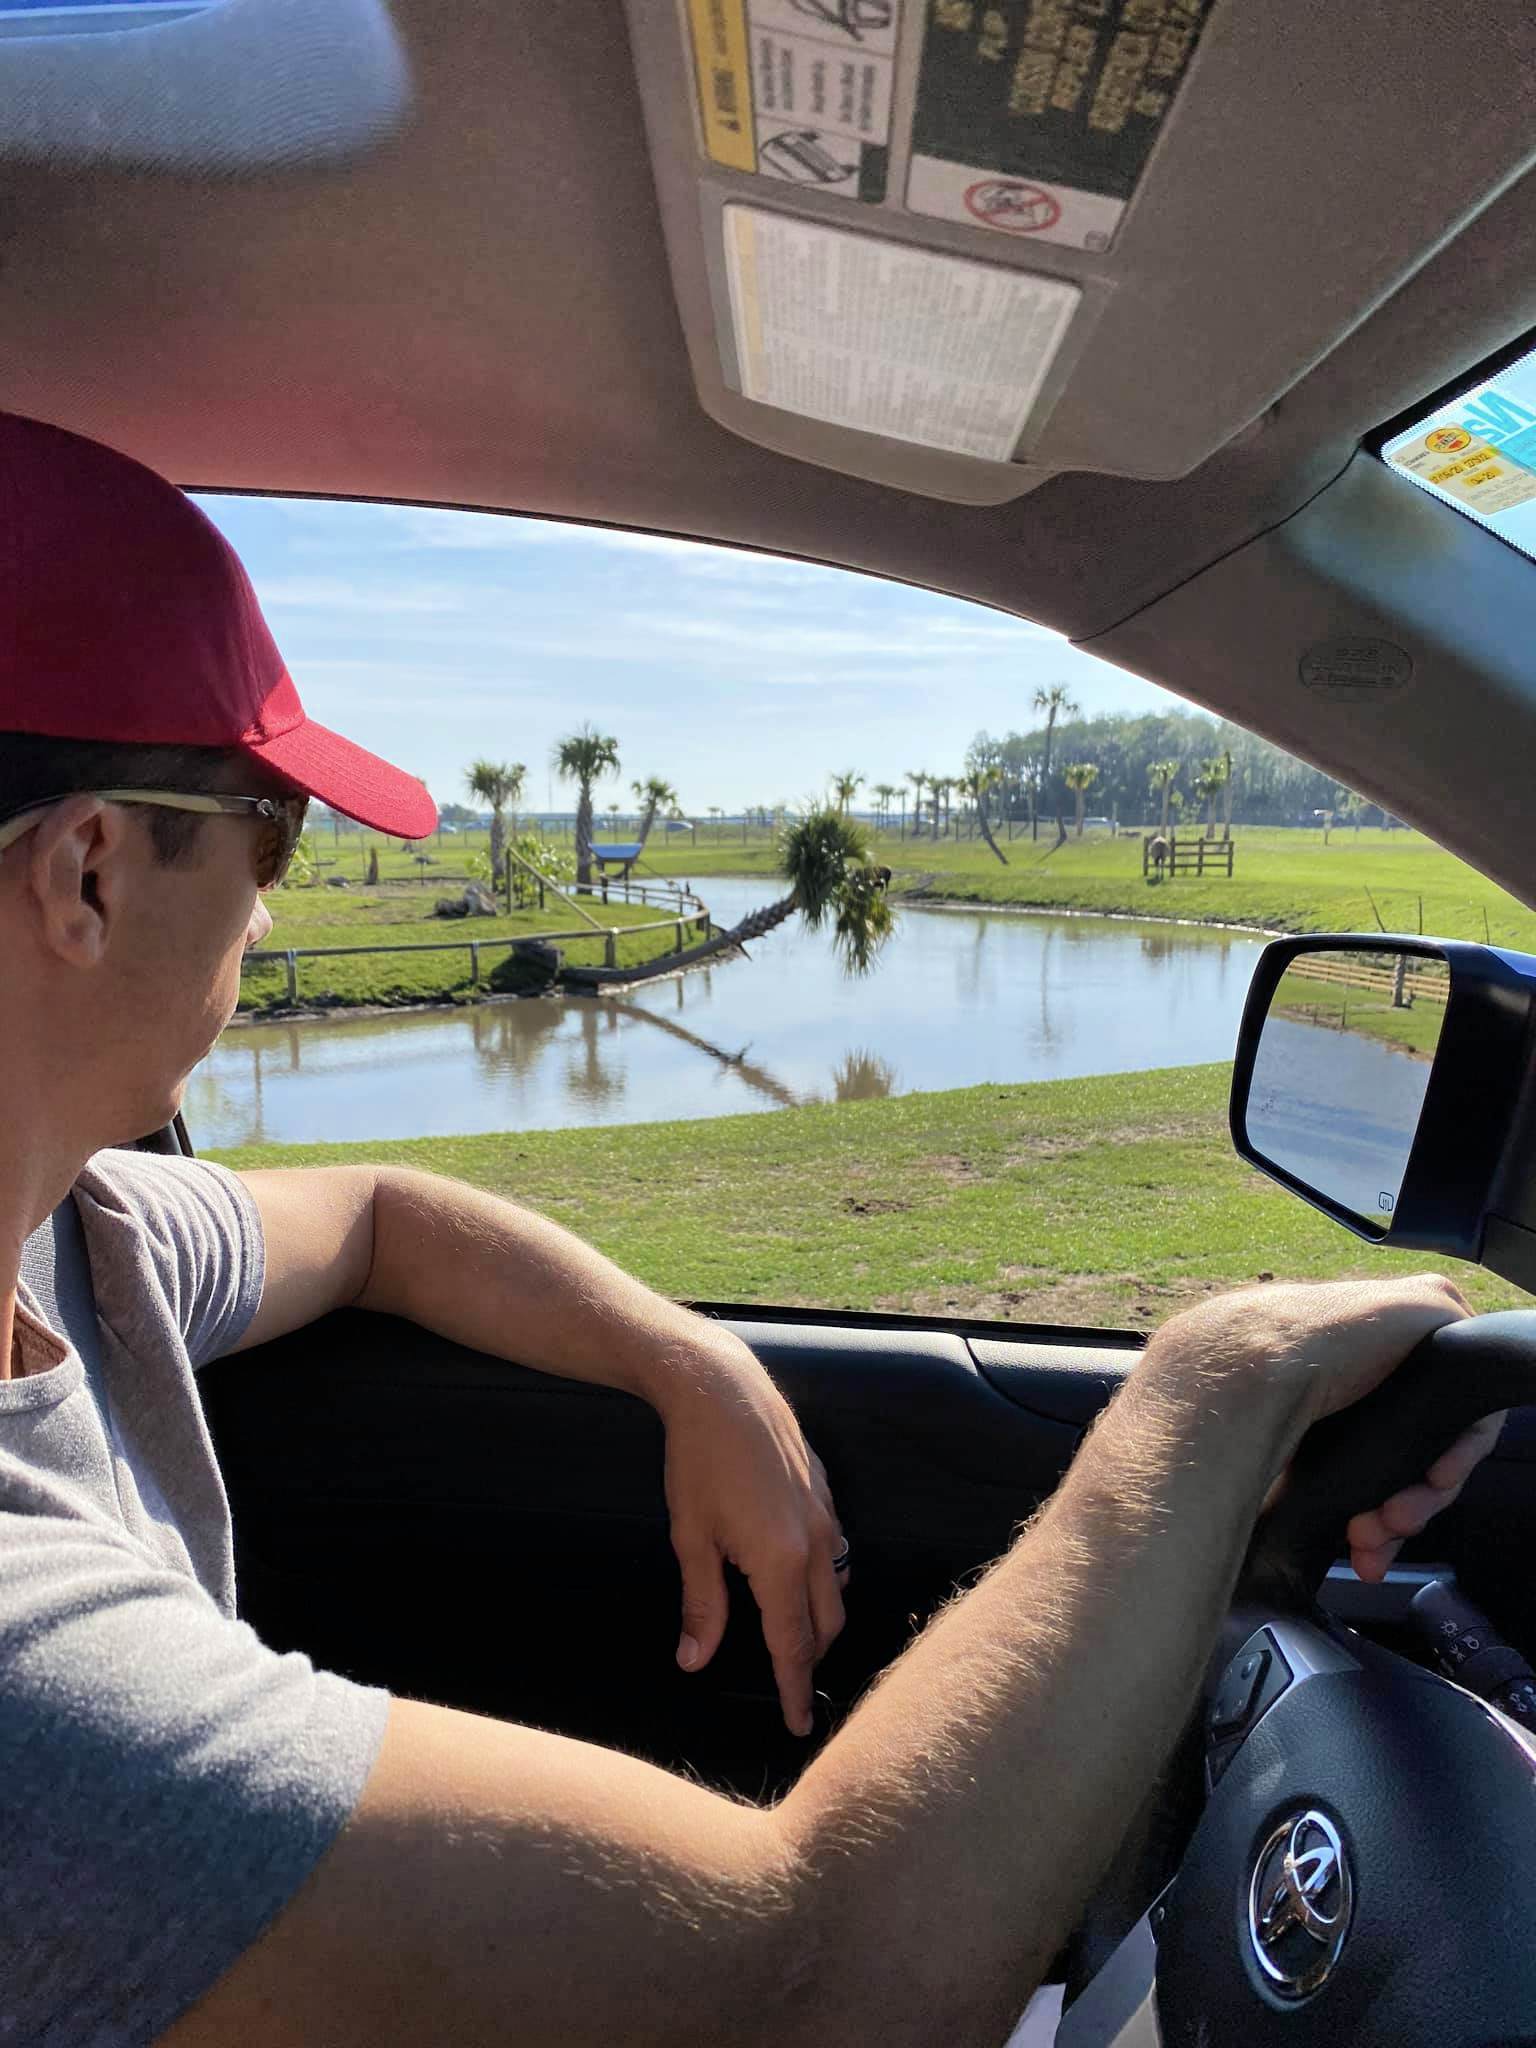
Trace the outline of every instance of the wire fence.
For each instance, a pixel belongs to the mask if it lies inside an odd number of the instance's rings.
[[[299,1003],[300,962],[403,955],[411,961],[422,956],[458,953],[468,956],[470,990],[477,993],[485,983],[484,955],[494,950],[505,951],[530,944],[553,945],[599,941],[603,948],[603,966],[617,969],[619,942],[671,929],[672,944],[649,957],[662,961],[680,954],[711,936],[713,927],[708,911],[701,908],[692,914],[608,927],[585,926],[574,929],[442,941],[251,950],[243,957],[242,975],[275,965],[285,970],[285,1001],[291,1008]]]

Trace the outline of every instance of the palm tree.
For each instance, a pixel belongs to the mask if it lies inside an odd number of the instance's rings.
[[[679,798],[673,786],[659,777],[649,777],[644,782],[636,781],[630,786],[641,807],[638,834],[639,842],[642,852],[658,816],[664,812],[670,815],[679,809]]]
[[[1087,762],[1076,762],[1068,766],[1064,772],[1064,780],[1067,786],[1074,794],[1076,806],[1075,826],[1076,836],[1083,836],[1085,803],[1087,791],[1099,777],[1098,765]]]
[[[919,771],[909,771],[904,779],[913,789],[914,835],[920,833],[921,824],[922,792],[927,783],[926,773]]]
[[[790,883],[788,894],[744,918],[729,935],[740,944],[761,937],[798,912],[813,931],[829,924],[847,973],[866,973],[893,929],[894,917],[886,892],[890,871],[875,862],[864,827],[829,805],[802,815],[787,828],[780,843],[780,870]]]
[[[939,839],[942,833],[943,817],[942,809],[951,785],[948,778],[930,774],[925,778],[930,792],[930,800],[933,817],[935,841]]]
[[[849,815],[852,802],[865,779],[852,770],[833,776],[833,796],[838,808],[844,816]]]
[[[501,879],[505,844],[505,810],[516,804],[522,794],[527,771],[523,763],[498,763],[482,758],[474,761],[466,772],[466,784],[471,794],[490,807],[491,815],[490,840],[490,862],[493,888],[499,885]]]
[[[1161,833],[1166,838],[1169,828],[1169,814],[1174,782],[1180,770],[1181,763],[1176,759],[1163,759],[1152,764],[1149,770],[1149,782],[1153,792],[1161,794]]]
[[[1222,796],[1223,810],[1223,841],[1230,841],[1234,786],[1234,771],[1231,750],[1227,749],[1221,757],[1224,771]]]
[[[592,861],[593,785],[602,775],[617,772],[620,764],[617,739],[594,732],[588,725],[560,741],[555,749],[554,762],[557,772],[563,780],[575,780],[578,785],[578,801],[575,824],[575,846],[577,867],[576,886],[590,889],[592,882]]]
[[[988,817],[987,804],[990,793],[1002,784],[1002,770],[998,766],[973,768],[960,779],[961,792],[972,800],[975,808],[978,827],[987,846],[1001,864],[1008,865],[1007,858],[994,838]]]
[[[874,786],[873,792],[878,802],[878,822],[888,827],[889,821],[889,812],[893,801],[899,793],[896,786],[886,783],[882,783]]]
[[[1078,715],[1080,707],[1071,697],[1067,685],[1058,684],[1047,687],[1038,687],[1033,694],[1033,710],[1045,713],[1046,719],[1045,739],[1040,770],[1039,785],[1041,797],[1045,798],[1050,773],[1054,731],[1058,718],[1070,718]],[[1038,837],[1038,818],[1032,814],[1032,838]]]
[[[1201,771],[1193,784],[1193,791],[1197,799],[1205,803],[1207,812],[1205,837],[1212,840],[1216,836],[1215,813],[1216,802],[1230,778],[1230,755],[1207,758],[1203,763]]]

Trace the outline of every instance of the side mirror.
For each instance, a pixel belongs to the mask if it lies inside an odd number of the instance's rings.
[[[1536,957],[1466,943],[1383,936],[1339,935],[1275,942],[1259,958],[1241,1026],[1233,1077],[1230,1129],[1239,1154],[1364,1238],[1478,1261],[1523,1286],[1536,1285]]]

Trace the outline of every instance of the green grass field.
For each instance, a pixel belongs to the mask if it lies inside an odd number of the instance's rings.
[[[1010,864],[1000,866],[981,841],[875,835],[878,856],[892,867],[897,893],[971,902],[1231,922],[1280,931],[1400,930],[1536,949],[1536,912],[1416,832],[1336,829],[1325,846],[1320,831],[1236,826],[1235,875],[1156,881],[1142,877],[1140,840],[1095,833],[1052,850],[1054,830],[1043,826],[1038,844],[1024,836],[1001,842]],[[689,848],[654,843],[647,862],[661,874],[760,874],[770,889],[776,877],[772,833],[757,828],[743,845],[740,828],[702,826]]]
[[[650,1284],[679,1297],[1143,1328],[1209,1292],[1259,1279],[1364,1276],[1423,1269],[1426,1257],[1374,1250],[1235,1159],[1224,1123],[1229,1070],[1216,1065],[1019,1086],[995,1086],[701,1121],[353,1145],[273,1146],[213,1154],[238,1167],[380,1160],[440,1171],[529,1204],[568,1226]],[[1523,1303],[1521,1292],[1477,1269],[1446,1261],[1481,1310]]]
[[[1417,832],[1335,828],[1326,845],[1319,830],[1237,826],[1234,877],[1187,877],[1160,883],[1142,877],[1140,839],[1092,831],[1053,850],[1054,827],[1043,823],[1037,843],[1021,827],[1012,842],[999,835],[1010,865],[998,864],[978,837],[933,839],[885,830],[872,835],[880,858],[892,866],[898,891],[976,902],[1226,921],[1277,930],[1366,930],[1407,930],[1429,934],[1536,948],[1536,912]],[[771,891],[778,883],[775,829],[703,821],[690,834],[652,835],[645,867],[660,876],[758,875]],[[451,888],[463,873],[466,853],[485,848],[486,833],[467,831],[423,846],[435,865],[422,871],[413,855],[375,834],[349,830],[336,837],[323,825],[312,836],[325,875],[361,880],[369,847],[379,848],[383,879],[427,883],[423,896]]]

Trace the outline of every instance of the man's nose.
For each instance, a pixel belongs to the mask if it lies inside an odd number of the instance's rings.
[[[262,897],[258,896],[254,903],[245,938],[245,949],[250,950],[259,946],[273,930],[273,919]]]

